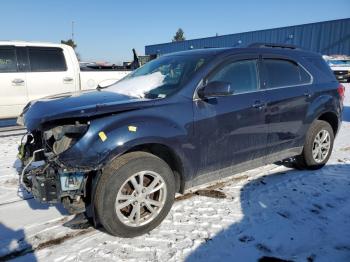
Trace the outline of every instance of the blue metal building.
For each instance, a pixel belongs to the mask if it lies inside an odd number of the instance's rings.
[[[254,31],[211,37],[176,42],[172,42],[161,44],[149,45],[145,47],[145,55],[160,55],[184,50],[205,48],[222,47],[243,47],[255,42],[278,43],[291,44],[296,45],[306,50],[310,50],[316,52],[327,55],[340,54],[350,55],[350,18],[342,19],[306,24],[278,28]]]

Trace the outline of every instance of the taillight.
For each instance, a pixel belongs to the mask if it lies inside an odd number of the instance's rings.
[[[338,93],[339,94],[341,103],[343,103],[345,96],[345,87],[341,84],[340,83],[337,89]]]

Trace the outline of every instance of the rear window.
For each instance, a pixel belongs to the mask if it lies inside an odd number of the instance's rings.
[[[17,72],[17,63],[15,49],[10,47],[8,48],[0,48],[0,73],[13,72]]]
[[[322,75],[326,82],[327,81],[334,81],[335,79],[333,72],[325,60],[321,57],[313,56],[315,57],[305,57],[305,59],[315,67],[318,72]]]
[[[28,53],[30,62],[31,71],[34,72],[49,72],[66,71],[67,69],[66,63],[65,60],[62,49],[58,48],[33,48],[33,47],[28,49]]]
[[[310,75],[300,66],[295,62],[290,60],[278,59],[264,59],[264,65],[266,76],[266,80],[267,88],[276,88],[281,87],[298,85],[310,83],[311,79]]]

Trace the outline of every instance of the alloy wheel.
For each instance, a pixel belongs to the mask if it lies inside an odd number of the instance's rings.
[[[128,226],[137,227],[147,224],[154,220],[160,212],[165,204],[167,192],[167,188],[162,176],[155,172],[151,171],[141,171],[132,176],[123,184],[118,192],[116,199],[115,206],[116,213],[121,222]]]
[[[330,134],[329,133],[327,130],[324,129],[320,131],[316,136],[313,143],[312,152],[313,159],[318,163],[320,163],[324,161],[327,157],[329,153],[331,144]]]

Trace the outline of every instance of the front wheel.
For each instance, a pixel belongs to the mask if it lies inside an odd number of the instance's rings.
[[[333,147],[334,139],[334,135],[333,130],[329,123],[321,120],[316,120],[311,126],[307,133],[305,142],[302,154],[296,157],[295,161],[294,166],[299,169],[310,169],[314,170],[322,168],[326,164],[330,157]]]
[[[96,191],[95,206],[101,223],[110,234],[123,237],[134,237],[148,232],[157,227],[166,216],[170,210],[175,197],[175,185],[174,174],[167,164],[161,159],[149,153],[143,152],[132,152],[115,159],[104,168],[102,176],[98,183]]]

